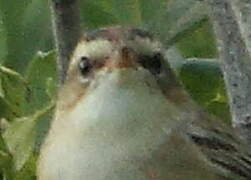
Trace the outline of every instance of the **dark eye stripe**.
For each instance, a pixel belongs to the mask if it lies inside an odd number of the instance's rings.
[[[161,64],[162,55],[159,53],[155,53],[154,55],[150,56],[144,55],[140,55],[139,58],[139,63],[141,63],[144,68],[149,70],[152,74],[156,75],[160,74],[162,65]]]

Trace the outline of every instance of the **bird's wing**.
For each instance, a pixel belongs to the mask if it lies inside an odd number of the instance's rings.
[[[195,126],[191,123],[190,126],[186,132],[186,134],[192,142],[194,142],[201,151],[211,165],[217,170],[224,175],[230,179],[251,179],[251,153],[249,152],[250,148],[249,146],[245,144],[238,138],[232,133],[222,128],[206,128]]]

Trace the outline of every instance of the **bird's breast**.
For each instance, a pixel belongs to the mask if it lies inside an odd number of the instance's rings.
[[[148,176],[142,169],[146,163],[161,146],[163,147],[166,141],[167,137],[175,123],[179,121],[176,108],[166,100],[154,79],[147,73],[141,73],[132,70],[132,71],[119,72],[107,74],[99,79],[98,84],[93,84],[94,88],[83,97],[76,105],[73,109],[63,116],[57,115],[54,120],[49,134],[43,147],[39,167],[41,176],[40,180],[66,180],[70,179],[79,180],[85,179],[92,180],[131,180],[139,179],[146,180]],[[53,163],[53,168],[50,167]]]

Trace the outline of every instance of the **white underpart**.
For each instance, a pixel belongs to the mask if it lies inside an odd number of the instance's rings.
[[[147,71],[143,69],[134,70],[132,69],[121,69],[111,72],[100,72],[95,82],[92,82],[88,92],[79,102],[73,110],[63,117],[58,116],[54,121],[45,145],[42,151],[42,155],[39,165],[39,180],[142,180],[146,180],[145,176],[138,170],[137,160],[148,156],[166,140],[167,133],[166,129],[171,129],[178,117],[174,117],[176,109],[170,104],[166,100],[151,74]]]

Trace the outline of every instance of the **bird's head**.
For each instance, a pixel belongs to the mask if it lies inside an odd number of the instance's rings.
[[[98,91],[97,99],[102,98],[98,96],[107,96],[107,93],[112,95],[114,89],[120,90],[127,89],[149,89],[149,91],[161,91],[164,95],[166,92],[165,90],[168,86],[177,85],[177,81],[171,81],[169,80],[175,78],[169,66],[164,59],[163,51],[160,43],[154,39],[150,34],[142,30],[117,27],[113,27],[111,28],[101,29],[87,34],[82,38],[76,47],[71,59],[65,84],[59,95],[63,100],[59,102],[59,107],[71,109],[73,107],[82,99],[92,93],[97,89],[104,89]]]

